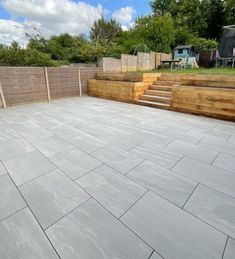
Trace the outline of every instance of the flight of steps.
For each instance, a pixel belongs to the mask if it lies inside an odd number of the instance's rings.
[[[150,86],[148,90],[145,90],[144,94],[140,96],[136,103],[142,105],[158,108],[166,109],[170,109],[171,98],[172,86],[176,84],[179,84],[180,80],[180,75],[163,74],[159,79]]]

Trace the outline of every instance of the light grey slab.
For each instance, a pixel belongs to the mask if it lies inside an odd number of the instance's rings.
[[[53,136],[37,142],[34,142],[34,146],[44,155],[47,157],[51,156],[69,149],[73,148],[73,146],[64,140],[56,136]]]
[[[226,142],[222,140],[209,138],[205,137],[199,144],[199,146],[209,148],[207,149],[215,150],[213,151],[224,153],[230,155],[235,156],[235,147],[234,143],[232,143]]]
[[[66,151],[62,152],[50,157],[50,160],[68,176],[73,180],[100,166],[102,163],[84,152],[74,148]]]
[[[25,139],[31,142],[34,142],[39,141],[52,136],[52,134],[48,131],[47,130],[42,128],[43,127],[37,127],[33,128],[23,128],[17,131],[25,138]]]
[[[40,177],[30,182],[20,186],[20,190],[32,210],[43,228],[45,229],[51,225],[56,221],[68,213],[87,200],[89,197],[82,189],[71,180],[63,174],[58,170],[56,170],[48,174]]]
[[[226,235],[225,235],[199,220],[186,212],[154,194],[149,192],[126,213],[121,219],[125,224],[160,254],[165,258],[170,259],[180,259],[184,258],[197,259],[213,258],[214,259],[221,259],[226,240]]]
[[[133,137],[125,135],[115,132],[108,135],[101,137],[101,139],[111,144],[121,148],[125,150],[128,150],[143,142]]]
[[[0,252],[1,258],[8,259],[14,259],[19,258],[30,259],[35,258],[40,259],[44,259],[49,258],[54,259],[58,258],[58,257],[41,229],[31,213],[28,208],[23,210],[1,222],[0,223]]]
[[[193,180],[204,184],[214,188],[229,195],[233,197],[235,197],[235,174],[230,173],[227,171],[213,167],[202,162],[189,158],[183,158],[172,170]]]
[[[150,258],[148,259],[162,259],[162,257],[155,252],[154,252]]]
[[[235,240],[230,238],[229,237],[228,241],[225,251],[223,258],[224,259],[234,259],[235,257]]]
[[[64,125],[63,122],[60,121],[55,119],[51,119],[51,120],[40,122],[39,123],[40,126],[48,130],[50,130],[59,126]]]
[[[21,155],[29,152],[35,150],[35,148],[26,141],[23,139],[19,138],[19,139],[12,140],[0,143],[0,160],[4,161]]]
[[[91,154],[97,159],[108,165],[114,169],[124,174],[126,173],[143,161],[144,160],[140,158],[133,154],[129,152],[127,152],[122,149],[118,148],[114,146],[108,146],[104,148]]]
[[[230,134],[227,133],[223,131],[215,129],[207,129],[198,127],[194,127],[187,132],[189,133],[203,137],[213,138],[217,138],[222,140],[225,141],[230,137]]]
[[[74,211],[51,227],[46,232],[50,239],[62,258],[70,259],[74,258],[79,259],[117,259],[146,259],[153,250],[148,246],[103,208],[92,200],[90,200],[83,205],[78,209]]]
[[[235,156],[232,156],[220,153],[216,159],[213,164],[214,166],[222,169],[230,171],[231,173],[235,173]]]
[[[235,132],[233,136],[232,134],[231,136],[228,140],[227,142],[235,145]]]
[[[174,141],[168,145],[167,145],[165,149],[171,152],[182,155],[182,156],[186,156],[205,162],[209,164],[211,164],[215,159],[218,154],[218,152],[205,148],[199,147],[199,146],[184,142],[182,141],[176,140]]]
[[[66,140],[67,139],[75,138],[84,134],[84,132],[82,132],[82,131],[68,125],[60,125],[58,126],[51,129],[50,128],[50,132],[54,134],[55,135],[59,136],[61,138]]]
[[[150,131],[142,130],[136,133],[131,135],[133,137],[143,142],[155,142],[160,145],[162,146],[166,145],[172,141],[171,138],[167,137],[168,136],[163,136],[163,135],[152,132]]]
[[[23,199],[18,191],[16,187],[10,178],[8,174],[7,174],[0,177],[0,220],[1,220],[7,217],[21,209],[25,207],[26,205]]]
[[[16,184],[16,185],[20,185],[32,180],[33,179],[37,177],[47,173],[55,169],[55,166],[44,156],[39,152],[36,150],[22,155],[16,158],[5,161],[4,163],[9,173],[13,179]]]
[[[83,188],[93,197],[99,202],[113,214],[117,217],[119,217],[132,205],[146,192],[146,189],[135,183],[126,177],[115,171],[109,167],[104,165],[100,167],[80,178],[76,182]]]
[[[228,235],[235,238],[235,199],[222,193],[203,185],[199,185],[192,195],[184,208],[187,211],[194,215]]]
[[[6,170],[3,165],[1,161],[0,162],[0,176],[6,174],[7,173]]]
[[[140,145],[130,150],[130,152],[142,158],[150,161],[154,163],[159,166],[169,169],[177,163],[182,157],[182,156],[175,153],[173,153],[163,149],[164,148],[158,148],[158,149],[154,147],[151,144],[149,145],[145,143],[146,144]]]
[[[135,133],[139,131],[140,130],[136,127],[127,125],[120,123],[110,123],[109,128],[121,134],[126,135],[130,135]]]
[[[99,124],[93,124],[91,125],[90,125],[80,129],[80,130],[84,131],[84,132],[94,136],[96,137],[100,137],[111,133],[114,131],[113,129],[109,128],[105,125]]]
[[[142,164],[135,168],[127,174],[130,178],[156,193],[172,202],[178,206],[182,207],[186,201],[193,191],[197,184],[197,183],[182,176],[180,176],[171,171],[155,165],[155,164],[145,160]]]
[[[110,144],[100,139],[95,137],[88,134],[85,134],[76,138],[73,138],[67,141],[70,143],[72,143],[72,144],[80,149],[85,152],[90,153],[94,152]]]
[[[223,131],[229,134],[235,134],[235,123],[231,123],[230,125],[226,125],[225,123],[219,123],[215,128],[219,130]]]

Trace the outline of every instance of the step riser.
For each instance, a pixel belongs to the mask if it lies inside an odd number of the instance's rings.
[[[172,87],[168,86],[161,86],[153,85],[149,87],[150,90],[165,91],[171,92],[172,91]]]
[[[156,81],[155,80],[154,85],[169,86],[172,86],[176,84],[179,84],[179,82],[175,81]]]
[[[170,77],[166,77],[168,76],[164,77],[162,76],[158,78],[158,80],[163,81],[178,81],[179,82],[181,78],[182,77],[172,77],[174,76]]]
[[[140,100],[144,100],[149,101],[162,103],[166,104],[170,104],[171,100],[170,98],[165,99],[167,98],[156,97],[145,95],[147,96],[143,95],[141,97],[140,95]]]
[[[162,97],[169,97],[169,98],[171,97],[171,93],[168,91],[159,91],[149,90],[145,90],[145,94],[148,95],[152,95]]]
[[[150,103],[152,104],[147,103],[143,103],[136,101],[136,104],[140,105],[145,106],[156,108],[168,110],[170,109],[170,106],[163,106],[159,104],[155,103]]]

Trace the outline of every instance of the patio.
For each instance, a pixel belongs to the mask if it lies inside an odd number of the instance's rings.
[[[235,124],[231,122],[106,100],[89,97],[83,97],[19,106],[0,111],[0,258],[7,259],[57,258],[96,259],[218,259],[235,259]]]

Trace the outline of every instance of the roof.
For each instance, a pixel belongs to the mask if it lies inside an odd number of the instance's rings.
[[[180,49],[188,49],[194,47],[193,45],[180,45],[182,46],[177,46],[175,49],[175,50]]]

